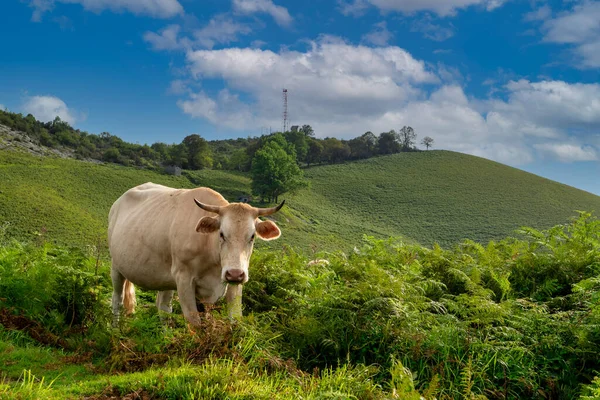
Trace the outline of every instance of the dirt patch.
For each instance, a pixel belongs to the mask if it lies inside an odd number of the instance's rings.
[[[195,364],[200,364],[211,356],[219,358],[224,357],[238,357],[232,346],[233,342],[233,329],[230,323],[213,317],[209,309],[202,315],[201,326],[192,328],[188,324],[188,334],[176,337],[166,344],[162,353],[154,353],[138,350],[134,339],[122,339],[113,341],[109,359],[103,370],[113,372],[131,372],[142,371],[154,366],[164,365],[174,356],[181,356]]]
[[[146,391],[142,390],[132,392],[124,395],[120,394],[118,388],[108,387],[101,394],[89,396],[82,399],[87,400],[149,400],[158,399],[158,397],[152,395]]]
[[[42,344],[67,349],[68,347],[68,343],[58,336],[46,330],[40,323],[22,315],[14,313],[14,309],[1,308],[0,311],[0,322],[7,330],[17,330],[26,332],[31,338]]]

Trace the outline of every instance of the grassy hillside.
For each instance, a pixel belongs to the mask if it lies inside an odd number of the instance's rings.
[[[288,205],[276,217],[284,232],[282,239],[269,244],[278,247],[286,244],[305,250],[346,250],[360,243],[364,234],[378,237],[400,236],[427,245],[437,242],[447,247],[465,238],[482,242],[514,234],[515,230],[524,225],[543,229],[563,222],[575,214],[575,210],[600,211],[600,197],[485,159],[447,151],[431,151],[416,153],[405,153],[339,165],[314,167],[304,171],[312,186],[293,195],[285,195]],[[46,239],[72,244],[104,244],[107,215],[111,204],[127,189],[144,182],[151,181],[175,187],[209,186],[221,192],[230,200],[250,191],[250,180],[246,175],[224,171],[195,171],[176,177],[151,171],[108,164],[97,164],[66,159],[40,157],[9,151],[0,151],[0,223],[11,237],[27,240],[40,233]]]
[[[305,171],[312,187],[290,197],[290,202],[310,224],[301,228],[311,232],[326,232],[339,238],[353,238],[355,243],[362,234],[384,237],[402,235],[427,245],[437,242],[447,247],[465,238],[483,242],[514,234],[515,230],[525,225],[543,229],[563,222],[580,210],[600,212],[600,197],[529,173],[478,157],[447,151],[429,151],[416,153],[403,153],[346,164],[311,168]]]
[[[28,154],[9,151],[0,151],[0,225],[9,222],[5,227],[7,235],[19,239],[31,239],[33,235],[42,234],[47,239],[70,244],[96,244],[99,240],[103,243],[105,239],[108,214],[111,205],[124,191],[136,185],[149,181],[175,187],[211,186],[232,200],[249,190],[249,179],[235,174],[218,171],[196,171],[188,177],[184,176],[177,177],[146,170],[124,167],[111,164],[97,164],[73,160],[33,156]]]

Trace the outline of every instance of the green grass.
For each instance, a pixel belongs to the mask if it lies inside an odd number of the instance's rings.
[[[507,239],[484,246],[468,240],[448,250],[370,238],[354,252],[328,254],[329,264],[307,266],[308,256],[292,251],[257,251],[251,263],[252,278],[244,287],[244,318],[232,324],[221,302],[201,319],[201,327],[188,329],[178,306],[165,327],[157,316],[153,295],[139,290],[137,313],[121,319],[119,329],[111,329],[108,262],[100,261],[85,251],[47,244],[39,245],[0,240],[0,292],[0,374],[0,399],[49,399],[100,398],[137,395],[142,398],[273,399],[428,399],[559,399],[596,398],[599,386],[600,306],[600,221],[583,212],[579,217],[548,230],[525,229],[523,240]],[[46,338],[59,337],[62,341],[48,344]]]
[[[600,211],[600,197],[497,163],[477,157],[446,151],[429,151],[416,153],[404,153],[345,164],[312,167],[304,171],[312,187],[285,196],[287,207],[274,217],[284,231],[281,239],[268,243],[258,242],[258,248],[281,248],[286,245],[310,252],[322,250],[349,250],[362,240],[363,235],[371,235],[379,238],[402,237],[409,242],[430,245],[436,242],[446,247],[466,238],[482,242],[515,234],[515,230],[524,225],[542,229],[562,222],[579,210]],[[138,184],[150,181],[175,187],[210,186],[223,194],[231,201],[250,192],[250,179],[244,174],[225,171],[185,171],[181,177],[168,176],[154,171],[78,161],[35,156],[9,151],[0,151],[0,223],[11,237],[30,240],[39,235],[49,240],[78,245],[98,244],[104,248],[108,211],[111,205],[124,191]]]
[[[174,187],[191,188],[198,186],[208,186],[214,188],[232,200],[241,194],[249,191],[250,179],[236,174],[218,171],[199,171],[176,177],[147,170],[123,167],[112,164],[97,164],[67,159],[40,157],[9,151],[0,151],[0,225],[8,223],[5,227],[8,235],[21,240],[25,239],[29,240],[36,235],[43,235],[45,239],[68,244],[105,244],[108,212],[113,202],[124,192],[131,187],[150,181]]]
[[[288,198],[294,209],[307,224],[298,224],[298,230],[329,238],[342,248],[349,242],[354,244],[365,234],[378,237],[403,236],[428,246],[435,242],[448,246],[466,238],[482,242],[511,235],[522,226],[530,226],[542,229],[561,223],[579,210],[600,211],[600,197],[529,173],[478,157],[447,151],[429,151],[414,153],[403,153],[351,163],[310,168],[304,171],[312,187]]]

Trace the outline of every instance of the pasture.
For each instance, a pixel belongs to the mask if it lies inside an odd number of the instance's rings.
[[[154,294],[137,290],[142,304],[135,316],[124,318],[119,330],[110,329],[110,287],[107,263],[101,260],[93,246],[84,250],[48,244],[22,244],[4,237],[0,249],[0,288],[2,306],[0,338],[1,398],[48,399],[82,398],[99,399],[121,396],[128,398],[279,399],[391,399],[526,398],[530,399],[595,398],[600,394],[598,347],[600,343],[600,221],[586,213],[569,222],[545,231],[526,229],[522,240],[507,239],[484,246],[468,240],[451,250],[423,247],[394,240],[367,239],[352,252],[323,254],[331,264],[307,266],[308,258],[290,249],[285,251],[257,250],[251,264],[251,280],[245,286],[243,320],[231,323],[221,303],[204,315],[202,329],[190,330],[177,309],[167,326],[161,325],[153,304]]]
[[[311,187],[284,195],[287,204],[274,218],[284,232],[282,238],[269,244],[260,243],[261,247],[279,249],[290,246],[303,252],[350,250],[367,235],[379,238],[401,237],[410,242],[430,246],[437,242],[444,247],[452,246],[466,238],[481,243],[513,235],[522,225],[545,229],[565,221],[579,210],[600,211],[600,197],[510,167],[477,157],[446,151],[429,151],[417,153],[404,153],[345,164],[312,167],[304,171]],[[250,178],[245,174],[214,170],[186,171],[179,178],[149,170],[63,159],[33,156],[25,153],[2,151],[0,155],[0,223],[7,223],[8,235],[21,240],[41,239],[61,244],[83,246],[90,245],[105,246],[108,209],[126,189],[148,181],[181,188],[207,186],[221,192],[230,202],[250,193]]]
[[[246,175],[217,171],[185,171],[181,177],[107,164],[96,164],[3,151],[0,160],[0,398],[13,399],[154,399],[421,399],[527,399],[598,398],[600,394],[600,279],[600,222],[594,214],[574,210],[598,210],[599,197],[486,160],[449,152],[406,153],[345,164],[306,169],[311,187],[286,196],[286,207],[275,216],[284,236],[269,245],[259,242],[250,266],[250,280],[244,287],[243,320],[231,322],[222,301],[203,315],[203,329],[189,329],[177,304],[166,326],[160,323],[154,304],[155,293],[137,290],[139,305],[136,315],[122,318],[119,329],[111,329],[109,261],[105,245],[106,215],[113,201],[129,187],[149,181],[177,187],[212,186],[231,200],[249,192],[250,181]],[[317,256],[331,263],[306,265]]]

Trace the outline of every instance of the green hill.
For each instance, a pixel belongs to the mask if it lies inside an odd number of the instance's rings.
[[[197,171],[177,177],[142,169],[124,167],[113,164],[99,164],[67,159],[34,156],[26,153],[7,151],[0,151],[0,226],[4,226],[7,235],[19,239],[28,239],[41,233],[47,239],[69,244],[103,244],[106,236],[108,212],[113,202],[126,190],[136,185],[149,181],[175,187],[192,187],[202,185],[213,187],[232,200],[249,191],[249,179],[231,172],[213,171]]]
[[[290,203],[305,216],[320,223],[311,225],[311,231],[328,231],[341,238],[359,238],[363,234],[382,237],[402,235],[429,246],[435,242],[448,246],[466,238],[482,242],[512,235],[521,226],[531,226],[542,229],[563,223],[576,214],[576,210],[600,212],[600,197],[490,160],[449,151],[428,151],[397,154],[344,164],[319,167],[306,170],[306,175],[311,183],[311,189],[290,198]]]
[[[364,234],[379,237],[399,236],[427,245],[437,242],[447,247],[465,238],[483,242],[513,234],[522,225],[545,228],[564,222],[578,210],[600,211],[600,197],[485,159],[447,151],[431,151],[414,153],[404,153],[345,164],[314,167],[304,171],[312,186],[293,195],[285,195],[288,206],[276,217],[284,232],[282,239],[271,243],[270,246],[290,245],[306,250],[346,250],[359,243]],[[104,243],[107,214],[112,202],[128,188],[149,181],[176,187],[209,186],[221,192],[231,201],[250,191],[250,180],[245,174],[208,170],[188,172],[179,177],[170,176],[148,170],[31,155],[12,151],[0,151],[0,224],[9,236],[24,240],[41,233],[47,239],[65,243],[90,244]]]

